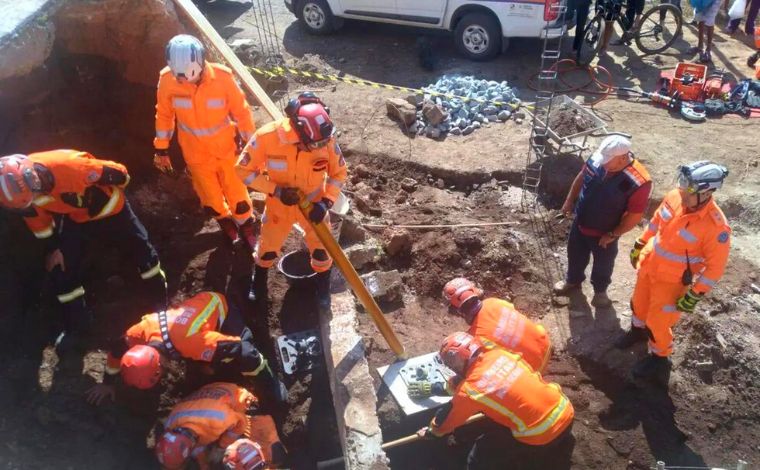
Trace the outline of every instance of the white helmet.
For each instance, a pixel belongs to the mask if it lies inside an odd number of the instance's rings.
[[[705,160],[691,163],[687,165],[683,165],[679,167],[678,182],[678,187],[692,194],[696,193],[700,194],[713,191],[722,187],[723,181],[729,173],[727,167]]]
[[[204,67],[204,45],[196,38],[189,35],[182,34],[174,36],[167,44],[166,49],[166,57],[167,63],[171,71],[175,78],[183,78],[192,83],[198,82]]]

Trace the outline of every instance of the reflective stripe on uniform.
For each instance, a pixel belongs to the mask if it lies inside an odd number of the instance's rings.
[[[146,280],[154,277],[160,273],[161,273],[161,266],[159,261],[155,266],[144,272],[140,275],[143,280]]]
[[[697,237],[685,228],[681,228],[678,232],[678,235],[682,238],[688,242],[693,243],[697,241]]]
[[[48,204],[49,203],[53,202],[55,199],[51,196],[47,195],[43,195],[38,197],[34,199],[33,203],[38,206],[41,207]]]
[[[108,216],[113,214],[115,209],[122,194],[121,189],[114,187],[110,198],[107,204],[103,208],[96,218],[100,218]]]
[[[657,224],[650,222],[648,225],[648,230],[649,230],[656,233],[659,227]]]
[[[247,141],[252,137],[253,133],[251,132],[242,131],[240,132],[243,139]],[[256,146],[255,140],[254,143],[253,142],[252,146],[254,149]]]
[[[230,123],[226,119],[225,121],[216,126],[209,128],[192,128],[188,126],[180,121],[178,121],[178,125],[179,129],[183,131],[191,134],[197,137],[211,136],[217,133],[225,128]]]
[[[216,307],[220,305],[221,301],[217,293],[210,293],[212,298],[207,305],[199,315],[195,318],[187,332],[186,337],[189,337],[198,332],[201,326],[206,323],[206,322],[213,312]]]
[[[35,231],[33,231],[34,236],[39,239],[49,238],[53,233],[53,228],[54,227],[50,226],[46,228],[41,230]]]
[[[678,311],[675,305],[665,305],[662,307],[662,311],[668,313],[673,313],[678,312]]]
[[[660,210],[660,215],[665,221],[669,221],[673,216],[672,212],[666,207],[664,205]]]
[[[67,303],[72,301],[80,297],[85,295],[84,287],[80,286],[75,289],[67,293],[62,294],[57,296],[58,301],[61,303]]]
[[[703,275],[700,275],[699,279],[698,277],[697,283],[700,283],[710,287],[714,287],[715,286],[717,281],[710,279]]]
[[[314,202],[316,202],[317,197],[322,193],[322,188],[318,188],[316,189],[305,196],[307,200]]]
[[[13,196],[11,193],[6,180],[7,178],[4,178],[0,177],[0,188],[2,188],[3,193],[8,201],[13,201]],[[7,175],[8,178],[12,178],[10,175]]]
[[[315,267],[320,268],[325,267],[329,267],[332,263],[332,261],[329,257],[328,259],[323,261],[312,258],[311,260],[311,264]]]
[[[632,325],[637,328],[644,328],[646,324],[646,323],[634,315],[631,318]]]
[[[285,171],[289,168],[288,167],[287,161],[283,160],[276,160],[268,159],[267,162],[267,166],[269,169],[281,171]]]
[[[256,376],[263,370],[268,367],[268,365],[267,361],[264,357],[260,355],[261,361],[260,365],[254,370],[249,372],[241,372],[242,375],[247,376]]]
[[[339,180],[332,178],[328,178],[327,183],[327,184],[335,187],[339,189],[343,187],[343,182]]]
[[[253,183],[254,180],[258,177],[260,173],[258,171],[254,171],[244,179],[244,184],[247,186]]]
[[[654,239],[654,245],[655,253],[660,256],[671,261],[683,263],[687,262],[687,257],[673,253],[663,248],[659,242],[659,236]],[[700,257],[690,256],[688,258],[689,263],[700,263],[704,261],[704,258]]]
[[[569,402],[567,398],[562,394],[560,401],[548,416],[538,424],[523,431],[513,431],[513,436],[518,437],[525,437],[541,435],[548,430],[551,426],[555,424],[559,417],[560,417],[567,407]]]
[[[213,98],[207,100],[206,105],[209,109],[217,109],[222,108],[225,106],[225,102],[224,98]]]
[[[192,103],[191,99],[187,98],[174,97],[172,101],[174,107],[180,109],[191,109],[192,107]]]
[[[171,139],[173,135],[173,129],[171,130],[158,130],[158,129],[154,132],[156,132],[156,138],[161,139]]]
[[[213,419],[223,421],[227,415],[224,412],[216,410],[200,409],[194,410],[185,410],[174,413],[170,416],[166,423],[165,428],[169,430],[175,421],[181,418],[200,418]]]
[[[507,408],[493,400],[483,393],[473,388],[468,384],[464,384],[463,388],[469,397],[478,402],[496,411],[500,414],[506,417],[516,425],[518,432],[524,432],[528,429],[522,420]],[[514,434],[517,431],[513,431]]]

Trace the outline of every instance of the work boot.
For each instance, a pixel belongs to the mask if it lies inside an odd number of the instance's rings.
[[[329,310],[331,306],[330,283],[330,275],[331,271],[329,268],[328,270],[317,274],[315,277],[316,287],[316,296],[318,308],[320,312]]]
[[[634,378],[641,379],[655,378],[661,380],[669,374],[671,366],[671,363],[668,357],[663,357],[651,354],[635,364],[631,371]]]
[[[236,244],[239,240],[238,230],[238,226],[232,218],[226,217],[220,219],[216,219],[221,229],[227,237],[231,242],[232,244]]]
[[[580,288],[580,284],[572,284],[565,281],[558,281],[553,287],[553,293],[558,296],[569,296],[570,293]]]
[[[250,301],[254,302],[258,300],[266,300],[268,296],[268,288],[267,284],[268,272],[268,268],[264,268],[256,265],[252,274],[251,283],[249,290],[248,297]]]
[[[257,241],[257,237],[254,230],[254,219],[250,216],[239,228],[239,232],[245,242],[251,251],[254,252]]]
[[[615,340],[614,344],[615,348],[620,349],[625,349],[629,348],[637,343],[645,341],[648,337],[646,328],[640,328],[631,326],[630,330],[621,335]]]
[[[92,326],[93,320],[93,316],[86,304],[84,296],[81,296],[71,301],[61,304],[63,317],[64,330],[55,342],[56,354],[60,357],[81,354],[85,353],[85,341]]]
[[[600,292],[595,292],[595,293],[591,301],[591,305],[598,308],[608,308],[612,306],[612,302],[605,290]]]

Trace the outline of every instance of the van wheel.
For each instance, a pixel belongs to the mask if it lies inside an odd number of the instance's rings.
[[[484,61],[492,59],[501,52],[502,35],[500,26],[497,20],[493,17],[489,15],[481,13],[470,13],[463,17],[458,23],[455,29],[455,39],[457,48],[460,52],[471,60],[480,61]]]
[[[325,0],[299,0],[296,10],[296,15],[300,23],[309,33],[317,35],[323,35],[328,34],[336,30],[343,22],[334,16],[329,6]]]

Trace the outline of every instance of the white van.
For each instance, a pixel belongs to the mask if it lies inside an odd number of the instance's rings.
[[[326,34],[340,28],[343,18],[447,30],[453,31],[458,50],[472,60],[490,60],[500,53],[510,37],[544,38],[548,20],[550,29],[562,28],[563,33],[569,18],[562,24],[558,6],[566,4],[567,0],[483,0],[477,1],[455,0],[285,0],[286,7],[295,14],[301,24],[312,34]]]

